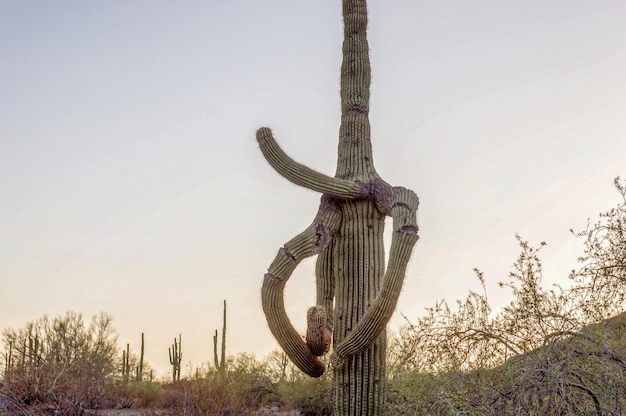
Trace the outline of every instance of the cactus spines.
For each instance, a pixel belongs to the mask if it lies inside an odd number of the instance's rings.
[[[223,379],[225,373],[226,365],[225,352],[226,348],[225,344],[226,330],[226,299],[223,302],[223,323],[221,349],[221,362],[218,358],[217,346],[218,342],[218,332],[219,331],[215,330],[215,334],[213,339],[214,349],[214,364],[220,375]]]
[[[175,337],[171,348],[168,348],[170,364],[172,365],[172,372],[173,382],[180,381],[180,374],[181,366],[180,366],[182,358],[182,341],[181,334],[179,334],[178,343]]]
[[[367,13],[366,0],[343,0],[344,36],[341,72],[341,120],[336,173],[334,177],[329,177],[294,161],[279,147],[268,127],[259,128],[256,135],[262,153],[271,166],[281,175],[291,182],[322,194],[320,206],[312,224],[280,249],[265,275],[262,290],[262,304],[270,330],[290,359],[306,374],[316,377],[324,373],[325,367],[318,357],[327,351],[331,332],[333,348],[330,361],[334,371],[335,415],[381,415],[384,396],[386,340],[385,328],[396,306],[411,253],[418,238],[416,216],[418,200],[414,192],[402,187],[392,187],[379,176],[374,167],[370,137],[369,106],[370,67],[366,35]],[[316,265],[316,306],[308,310],[306,343],[294,328],[286,314],[283,295],[286,283],[302,259],[318,254]],[[383,243],[384,219],[391,215],[393,222],[393,233],[388,266],[386,270]]]

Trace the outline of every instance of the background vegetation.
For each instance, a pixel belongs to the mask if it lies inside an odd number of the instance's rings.
[[[571,287],[544,286],[541,256],[542,242],[535,247],[518,236],[520,252],[507,279],[499,284],[512,292],[512,300],[502,308],[493,310],[485,289],[485,278],[479,270],[474,271],[483,289],[482,293],[469,292],[466,298],[451,305],[445,301],[436,302],[421,318],[409,319],[391,339],[388,351],[388,371],[387,414],[394,415],[622,415],[626,413],[626,187],[617,177],[614,184],[622,199],[618,206],[602,214],[583,231],[575,233],[584,243],[584,255],[579,258],[579,268],[570,274]],[[142,366],[142,376],[150,373],[150,366],[129,352],[127,365],[125,349],[119,348],[111,317],[103,313],[93,317],[87,325],[80,314],[69,312],[65,316],[50,318],[46,316],[19,329],[6,329],[2,335],[2,367],[3,381],[0,385],[0,414],[22,415],[41,414],[82,415],[97,409],[117,407],[160,409],[161,414],[196,414],[200,415],[273,414],[293,408],[306,415],[329,415],[332,411],[331,379],[326,376],[315,380],[304,376],[291,364],[284,353],[276,351],[260,361],[248,353],[230,357],[218,364],[200,366],[176,381],[171,378],[158,382],[131,372]]]

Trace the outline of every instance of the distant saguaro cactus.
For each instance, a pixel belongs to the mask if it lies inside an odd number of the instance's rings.
[[[180,372],[181,368],[180,366],[182,358],[182,341],[181,334],[179,334],[179,338],[178,343],[175,337],[171,348],[168,348],[170,364],[172,365],[172,370],[173,382],[180,381]]]
[[[138,365],[136,368],[136,381],[141,382],[143,379],[143,374],[144,352],[144,333],[142,333],[141,336],[141,344],[140,357]]]
[[[8,350],[5,354],[5,366],[4,375],[3,375],[5,379],[10,379],[14,363],[13,350],[13,342],[9,340],[9,344]]]
[[[127,343],[125,352],[123,349],[122,362],[122,374],[123,382],[124,384],[128,383],[129,379],[130,370],[129,359],[130,354],[129,353],[129,344]]]
[[[418,238],[416,217],[418,199],[414,191],[401,187],[393,187],[380,178],[374,167],[370,137],[369,112],[370,69],[368,44],[366,38],[367,16],[366,0],[343,0],[344,36],[341,72],[341,120],[336,174],[329,177],[294,161],[279,147],[268,127],[260,128],[255,135],[264,157],[277,172],[291,182],[322,194],[319,210],[311,225],[281,248],[265,275],[262,290],[262,304],[271,332],[292,361],[306,374],[317,377],[324,373],[325,367],[318,357],[328,350],[331,332],[333,345],[331,361],[334,371],[335,415],[381,415],[385,384],[386,326],[396,306],[411,253]],[[286,282],[302,259],[318,254],[316,266],[317,306],[309,310],[306,343],[294,328],[286,314],[283,295]],[[393,232],[388,265],[386,272],[383,244],[384,219],[387,215],[393,218]]]
[[[220,375],[223,379],[225,373],[226,365],[225,352],[226,346],[225,342],[226,334],[226,300],[224,300],[223,305],[223,324],[221,346],[221,361],[218,357],[218,347],[217,349],[218,341],[218,330],[215,330],[215,334],[213,339],[214,349],[214,364]]]

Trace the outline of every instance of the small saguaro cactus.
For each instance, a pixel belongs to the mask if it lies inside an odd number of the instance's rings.
[[[14,364],[13,349],[13,341],[9,341],[9,346],[8,350],[5,354],[5,368],[3,377],[7,380],[11,378],[13,368]]]
[[[173,378],[173,382],[180,381],[180,374],[181,366],[180,366],[182,358],[182,343],[181,334],[179,334],[179,338],[178,343],[175,337],[171,348],[168,348],[170,364],[172,365]]]
[[[225,344],[226,330],[226,300],[224,300],[223,305],[223,324],[221,346],[221,361],[218,357],[218,351],[217,347],[218,341],[218,330],[215,330],[215,334],[213,338],[214,352],[214,364],[220,375],[223,379],[225,373],[226,365],[225,352],[226,348]]]
[[[40,351],[39,350],[40,344],[38,335],[33,336],[35,337],[29,336],[28,341],[28,357],[29,365],[31,370],[35,368],[38,364]]]
[[[336,174],[330,177],[294,161],[279,147],[268,127],[259,128],[256,135],[262,153],[271,166],[281,175],[291,182],[322,194],[319,209],[313,223],[281,248],[265,274],[262,289],[262,305],[270,329],[280,345],[297,367],[310,376],[317,377],[324,373],[325,367],[319,357],[329,350],[332,335],[332,352],[330,361],[334,371],[335,415],[382,415],[385,384],[386,326],[395,308],[404,280],[406,268],[413,248],[418,239],[416,215],[419,200],[414,192],[402,187],[392,187],[379,176],[374,167],[370,137],[369,110],[370,64],[366,35],[367,11],[365,0],[343,0],[344,36],[340,86],[341,96],[341,120]],[[317,304],[307,312],[308,327],[305,342],[291,323],[285,311],[284,286],[301,260],[317,254],[316,270]],[[385,216],[392,216],[393,232],[387,269],[383,245],[383,231]]]
[[[130,370],[129,359],[129,344],[127,343],[125,352],[123,349],[122,362],[122,379],[124,384],[128,383],[129,379]]]
[[[144,333],[142,333],[141,336],[141,344],[140,357],[138,365],[136,368],[136,381],[141,382],[143,378],[143,372],[144,352]]]

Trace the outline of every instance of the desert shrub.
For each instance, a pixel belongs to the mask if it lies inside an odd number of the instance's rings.
[[[626,410],[626,358],[626,314],[620,314],[601,323],[587,326],[579,331],[559,335],[554,341],[531,353],[517,357],[505,365],[488,374],[486,378],[498,383],[500,392],[497,396],[489,395],[492,408],[505,412],[516,408],[535,409],[536,414],[576,414],[623,415]]]
[[[437,415],[460,414],[503,415],[540,415],[585,414],[622,415],[626,409],[626,312],[600,323],[586,326],[577,331],[558,332],[540,347],[524,354],[520,354],[493,368],[477,368],[466,371],[449,371],[436,373],[411,370],[397,371],[389,381],[387,408],[387,414],[402,415],[426,414]]]
[[[615,207],[606,212],[600,214],[598,219],[592,224],[589,220],[586,230],[574,234],[584,239],[584,255],[579,258],[580,268],[571,272],[570,277],[575,283],[574,291],[577,298],[583,300],[579,306],[585,314],[588,321],[596,322],[618,314],[626,308],[626,184],[617,177],[614,181],[614,185],[621,198],[621,202]]]
[[[86,409],[99,407],[114,381],[116,346],[116,336],[112,324],[112,317],[103,313],[94,316],[89,325],[85,325],[82,315],[67,311],[66,315],[51,319],[46,316],[36,321],[27,323],[23,329],[5,329],[2,337],[5,353],[4,389],[7,395],[17,406],[44,407],[67,415],[80,414]]]
[[[231,385],[215,378],[205,378],[207,379],[183,380],[163,386],[164,392],[160,401],[157,406],[173,414],[214,415],[229,415],[246,414],[251,408],[251,400],[246,391],[235,385]]]
[[[311,416],[325,416],[333,414],[332,375],[326,374],[318,378],[312,378],[304,375],[290,381],[286,380],[278,382],[274,387],[277,396],[280,402],[284,404],[286,408],[298,409],[302,415]]]
[[[331,371],[327,371],[321,378],[311,378],[300,371],[288,358],[285,352],[281,350],[275,350],[264,359],[264,371],[271,385],[274,400],[283,404],[286,408],[297,409],[304,415],[317,416],[330,415],[333,411]],[[328,359],[322,356],[322,360]],[[329,363],[326,362],[328,368]]]
[[[407,371],[414,371],[440,373],[490,368],[500,365],[511,357],[533,350],[545,344],[553,333],[571,331],[580,327],[581,321],[575,304],[569,296],[569,291],[557,286],[546,290],[542,283],[542,264],[538,253],[546,243],[541,243],[537,249],[533,247],[517,236],[521,251],[513,266],[507,282],[499,283],[503,287],[509,287],[514,298],[500,311],[494,311],[490,305],[485,286],[484,275],[478,270],[474,270],[484,293],[470,292],[465,300],[458,300],[454,308],[443,300],[426,309],[426,315],[418,319],[415,323],[408,321],[390,342],[389,359],[390,376]]]
[[[173,414],[218,415],[234,415],[245,414],[255,411],[264,405],[276,399],[272,386],[265,373],[265,366],[251,354],[243,353],[233,357],[228,357],[224,374],[220,374],[216,369],[208,367],[195,369],[193,376],[177,382],[163,385],[163,391],[159,400],[155,405]]]
[[[302,415],[320,416],[332,414],[332,401],[331,380],[329,375],[319,378],[310,378],[299,371],[286,357],[283,352],[275,351],[263,360],[259,361],[252,354],[242,353],[234,357],[228,357],[224,373],[220,374],[218,370],[212,367],[196,368],[193,376],[172,384],[164,384],[161,397],[156,406],[172,414],[223,415],[253,414],[261,409],[277,405],[283,410],[298,409]]]
[[[507,281],[499,284],[510,289],[513,297],[509,304],[496,312],[491,308],[486,294],[484,277],[480,271],[475,271],[484,293],[470,292],[465,300],[457,301],[454,308],[442,300],[426,310],[426,315],[415,322],[408,321],[390,342],[388,365],[390,369],[388,414],[434,414],[536,415],[589,414],[620,415],[626,412],[626,319],[624,312],[626,295],[626,189],[617,178],[614,183],[624,201],[617,207],[600,215],[600,219],[578,235],[585,238],[585,255],[580,258],[581,268],[570,275],[575,285],[567,289],[557,286],[547,289],[542,282],[543,272],[539,253],[545,242],[534,248],[517,236],[521,250]]]
[[[449,374],[443,373],[436,375],[411,369],[409,370],[396,371],[387,383],[387,399],[385,403],[385,414],[397,416],[429,414],[434,414],[433,409],[439,397],[447,391],[446,384]]]
[[[153,381],[136,381],[124,382],[116,379],[116,382],[110,386],[102,403],[102,407],[113,408],[145,408],[155,406],[163,400],[164,390],[161,384]]]

